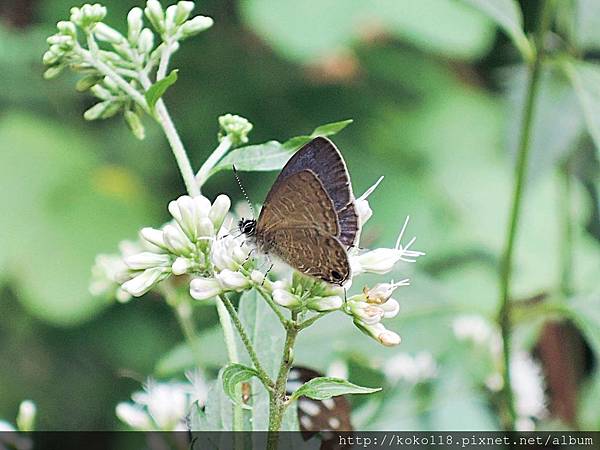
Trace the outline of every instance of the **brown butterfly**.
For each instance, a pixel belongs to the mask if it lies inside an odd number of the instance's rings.
[[[241,219],[238,224],[240,231],[254,241],[259,251],[266,254],[273,254],[300,272],[332,284],[341,285],[350,278],[351,271],[346,249],[354,244],[358,228],[358,220],[349,176],[342,155],[331,141],[323,137],[316,137],[295,153],[283,168],[268,194],[258,219]]]

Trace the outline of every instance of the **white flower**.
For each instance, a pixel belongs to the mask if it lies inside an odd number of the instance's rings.
[[[221,226],[231,206],[231,201],[227,195],[221,194],[215,200],[209,212],[208,216],[212,222],[214,226],[215,230],[218,230]]]
[[[222,292],[221,286],[217,280],[213,278],[203,278],[199,277],[194,279],[190,283],[190,294],[194,299],[199,300],[206,300],[214,297],[218,295]]]
[[[331,296],[321,297],[317,297],[307,303],[307,307],[310,309],[321,312],[330,311],[336,310],[341,308],[344,302],[340,296],[335,295]]]
[[[136,43],[140,36],[141,31],[143,27],[143,13],[142,9],[138,7],[133,7],[129,12],[127,17],[128,29],[128,38],[129,42],[133,45]]]
[[[196,16],[182,25],[181,30],[182,37],[185,38],[193,36],[211,27],[215,23],[211,17],[203,16]]]
[[[401,244],[402,238],[410,218],[407,217],[394,248],[380,248],[366,252],[362,254],[350,254],[350,263],[353,275],[358,275],[366,272],[370,273],[383,274],[388,273],[398,261],[415,262],[418,257],[426,254],[419,251],[410,250],[411,245],[415,242],[416,238],[414,237],[404,246]]]
[[[150,252],[143,252],[137,254],[128,256],[124,258],[124,263],[132,270],[144,270],[155,267],[168,267],[171,263],[171,257],[166,254],[158,254]]]
[[[407,286],[411,283],[408,279],[404,279],[399,282],[395,283],[394,282],[388,283],[379,283],[371,288],[364,287],[363,292],[365,296],[368,303],[381,304],[387,302],[388,300],[396,289],[401,286]]]
[[[290,292],[286,289],[282,288],[275,288],[272,292],[273,300],[283,307],[290,308],[292,309],[300,305],[300,299],[295,295]]]
[[[147,269],[134,277],[130,280],[122,284],[122,289],[133,296],[138,297],[143,295],[149,291],[156,283],[167,277],[170,271],[169,268],[161,267],[155,267],[153,268]]]
[[[511,380],[515,398],[515,408],[518,416],[528,418],[541,418],[545,416],[546,411],[545,389],[542,368],[525,352],[519,351],[514,353],[511,359],[510,370]]]
[[[245,244],[245,240],[240,237],[236,238],[230,235],[219,237],[214,241],[212,248],[211,259],[213,264],[217,270],[223,270],[225,269],[236,270],[243,264],[248,261],[251,248]]]
[[[354,323],[361,331],[377,340],[385,346],[394,346],[399,344],[401,340],[400,336],[396,333],[386,329],[383,323],[367,324],[358,319],[354,319]]]
[[[36,406],[34,402],[30,400],[25,400],[20,403],[18,414],[16,420],[17,425],[19,430],[26,432],[33,431],[34,429],[35,422],[37,410]]]
[[[168,382],[157,382],[151,379],[147,382],[143,391],[138,391],[132,394],[133,403],[125,402],[119,403],[116,408],[118,418],[135,430],[142,431],[150,430],[171,431],[185,430],[185,419],[189,412],[192,405],[197,402],[200,407],[204,405],[206,398],[206,384],[203,380],[201,375],[198,371],[193,377],[187,376],[194,383]]]
[[[120,402],[116,408],[116,414],[119,419],[133,429],[140,431],[150,431],[154,429],[154,426],[152,420],[142,406],[136,405],[126,402]]]
[[[384,313],[383,317],[387,319],[388,318],[392,318],[396,316],[398,314],[400,307],[399,303],[394,299],[388,299],[388,301],[380,305],[378,307],[384,311]]]
[[[429,380],[436,377],[437,373],[437,365],[432,355],[427,352],[420,352],[413,356],[407,353],[400,353],[393,356],[386,361],[383,367],[383,371],[387,378],[394,382],[402,380],[415,384]]]
[[[372,215],[372,210],[369,205],[367,199],[372,192],[376,189],[383,179],[385,177],[381,176],[368,190],[355,200],[355,209],[357,213],[359,220],[359,229],[363,229],[362,228]]]
[[[191,270],[193,266],[193,262],[191,260],[183,257],[176,258],[171,267],[172,273],[175,275],[182,275],[186,273]]]
[[[235,272],[228,269],[225,269],[220,272],[214,275],[216,279],[224,290],[242,290],[250,286],[250,280],[243,275],[239,272]]]

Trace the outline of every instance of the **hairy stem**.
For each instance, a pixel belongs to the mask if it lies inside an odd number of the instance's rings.
[[[233,305],[225,294],[220,294],[219,298],[225,306],[242,341],[256,370],[257,370],[259,378],[267,390],[271,390],[273,388],[274,384],[262,366],[255,351],[251,341]]]
[[[550,16],[552,0],[544,0],[537,31],[535,38],[536,50],[536,56],[529,67],[529,78],[523,112],[515,175],[515,181],[506,239],[500,267],[500,306],[498,314],[498,322],[500,326],[503,343],[503,373],[504,383],[501,394],[503,410],[501,417],[503,428],[508,431],[514,430],[516,418],[510,372],[511,332],[511,281],[514,251],[526,177],[535,104],[538,91],[544,53],[544,38],[550,25]]]
[[[283,418],[287,404],[286,387],[288,375],[293,362],[293,349],[299,330],[297,322],[297,313],[292,312],[292,319],[286,328],[286,337],[280,367],[273,391],[270,393],[269,416],[269,422],[268,429],[269,433],[267,446],[268,450],[276,450],[278,446],[278,438],[277,434],[281,428]]]
[[[287,327],[289,322],[286,318],[281,311],[279,307],[272,298],[270,294],[263,288],[259,286],[255,286],[255,288],[260,294],[270,307],[276,315],[283,326]]]
[[[173,44],[171,41],[167,40],[162,51],[158,69],[157,68],[156,81],[159,81],[165,78],[168,68],[170,59],[173,49]]]

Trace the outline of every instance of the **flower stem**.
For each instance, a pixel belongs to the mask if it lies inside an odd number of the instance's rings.
[[[196,196],[200,195],[200,189],[196,183],[195,176],[184,146],[179,136],[168,111],[162,99],[159,99],[155,106],[156,118],[163,130],[166,136],[176,160],[187,190],[191,196]]]
[[[245,347],[254,366],[258,373],[259,378],[267,390],[271,390],[273,388],[274,384],[262,366],[255,351],[251,341],[233,305],[224,293],[219,296],[219,298],[222,302],[227,310],[236,328]]]
[[[286,329],[286,337],[279,372],[275,384],[274,390],[270,392],[268,436],[267,450],[277,450],[278,444],[278,433],[281,428],[283,418],[287,404],[286,387],[288,375],[293,362],[293,349],[299,330],[297,322],[297,313],[292,311],[292,320],[288,322]]]
[[[561,170],[559,174],[560,178],[559,195],[559,209],[562,237],[560,240],[560,255],[561,265],[560,292],[565,298],[571,295],[572,291],[573,261],[573,256],[572,252],[573,246],[573,229],[571,204],[572,181],[568,161],[564,166],[564,170]]]
[[[503,428],[508,431],[514,430],[516,419],[510,373],[511,329],[511,313],[510,292],[514,251],[518,225],[521,209],[529,155],[535,103],[538,92],[544,54],[544,37],[550,25],[552,0],[544,0],[537,32],[535,37],[536,55],[529,67],[529,78],[523,112],[516,167],[514,188],[506,241],[501,261],[500,272],[500,306],[498,314],[498,322],[500,326],[503,344],[503,373],[504,385],[501,393],[503,408],[501,418]]]
[[[266,290],[259,286],[255,286],[255,288],[260,294],[270,307],[277,316],[279,320],[284,327],[287,327],[289,322],[283,314],[280,309],[271,296]]]
[[[221,299],[217,298],[216,300],[217,310],[222,329],[230,363],[239,363],[239,358],[233,327],[226,307]],[[239,402],[233,405],[233,431],[243,431],[243,411]],[[237,386],[236,391],[236,395],[241,399],[241,386]]]
[[[198,172],[195,177],[197,182],[198,186],[202,187],[207,180],[209,176],[211,169],[216,165],[232,146],[231,138],[229,136],[225,136],[218,145],[208,158],[203,164]]]

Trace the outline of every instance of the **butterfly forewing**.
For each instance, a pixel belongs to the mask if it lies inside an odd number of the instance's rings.
[[[275,182],[274,187],[289,177],[304,170],[310,170],[317,176],[331,200],[338,215],[339,230],[336,235],[344,245],[349,246],[354,243],[358,227],[358,220],[354,205],[354,197],[346,165],[340,152],[331,141],[323,137],[316,137],[295,153],[287,163]],[[269,202],[271,194],[270,192],[265,204]]]
[[[264,236],[271,231],[280,228],[303,227],[316,227],[329,235],[336,236],[340,230],[334,206],[322,183],[311,170],[303,170],[292,175],[281,181],[277,180],[273,186],[262,209],[257,225],[257,236]]]
[[[285,262],[304,274],[318,278],[333,284],[342,284],[350,277],[350,268],[346,250],[339,240],[317,228],[310,227],[302,228],[277,228],[265,234],[264,243],[265,251],[274,253]],[[282,241],[286,245],[276,245]]]

